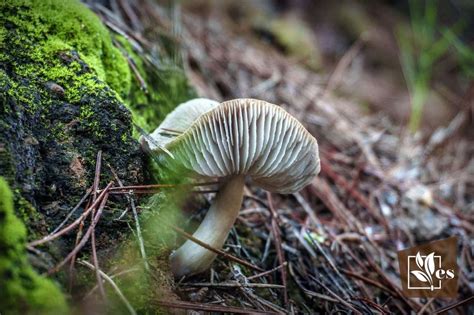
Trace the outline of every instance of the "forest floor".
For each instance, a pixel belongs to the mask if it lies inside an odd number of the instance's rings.
[[[417,133],[408,131],[406,124],[409,106],[409,96],[400,70],[393,70],[399,61],[393,50],[397,43],[388,33],[389,25],[378,25],[384,17],[373,20],[364,33],[339,45],[337,35],[330,28],[296,25],[303,39],[295,44],[283,40],[278,30],[290,30],[296,23],[291,15],[276,19],[277,30],[270,24],[261,23],[265,8],[248,8],[225,4],[216,7],[203,5],[174,6],[170,11],[150,1],[144,0],[131,5],[122,0],[108,8],[92,3],[88,3],[112,31],[127,37],[136,51],[150,61],[148,67],[166,67],[156,53],[168,50],[169,59],[182,66],[198,95],[219,101],[243,97],[260,99],[280,105],[300,120],[317,139],[320,147],[321,172],[306,189],[291,195],[270,194],[250,184],[246,186],[243,208],[224,248],[226,253],[246,262],[246,267],[220,255],[209,273],[172,283],[172,299],[157,299],[157,304],[170,309],[189,309],[207,312],[260,313],[334,313],[338,311],[352,313],[432,313],[450,310],[455,314],[473,313],[472,298],[474,291],[474,215],[473,211],[474,185],[474,142],[466,130],[471,127],[474,85],[467,85],[464,92],[439,93],[430,110],[435,113],[422,123]],[[409,298],[402,289],[397,254],[400,250],[451,236],[457,236],[458,292],[457,298]],[[307,44],[315,37],[332,37],[324,48],[341,51],[331,54]],[[385,53],[384,70],[363,67]],[[191,217],[199,221],[205,211],[198,211]],[[212,193],[203,193],[204,198],[212,199]],[[458,104],[453,112],[450,101]],[[326,54],[326,63],[320,60]]]

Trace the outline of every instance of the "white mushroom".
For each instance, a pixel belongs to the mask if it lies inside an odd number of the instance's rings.
[[[147,137],[141,137],[140,142],[143,148],[149,150],[155,150],[161,147],[163,147],[175,137],[177,133],[181,133],[187,130],[195,121],[199,117],[206,112],[216,107],[220,104],[216,101],[204,98],[196,98],[181,104],[165,118],[158,128]]]
[[[255,184],[271,192],[284,193],[294,193],[305,187],[320,170],[317,141],[297,120],[280,107],[263,101],[252,99],[238,99],[222,103],[216,107],[214,103],[202,109],[203,115],[193,114],[194,123],[186,118],[180,135],[159,144],[173,154],[175,161],[187,169],[202,176],[222,178],[222,183],[215,198],[202,223],[192,236],[216,248],[222,248],[227,236],[237,217],[242,203],[244,186],[246,177],[251,178]],[[202,272],[209,268],[216,254],[189,240],[171,255],[170,259],[173,272],[177,276],[190,275]],[[185,103],[175,109],[158,129],[179,125],[170,121],[173,116],[182,120],[187,113],[181,106],[190,106]]]

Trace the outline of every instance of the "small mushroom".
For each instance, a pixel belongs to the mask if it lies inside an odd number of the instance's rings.
[[[192,106],[188,102],[176,108],[152,135],[158,144],[170,152],[175,160],[186,169],[205,177],[220,178],[221,184],[213,202],[203,221],[193,236],[203,242],[220,249],[223,245],[238,215],[243,198],[243,191],[246,178],[250,178],[257,185],[271,192],[284,193],[294,193],[305,187],[320,170],[317,141],[297,120],[280,107],[263,101],[252,99],[236,99],[219,104],[209,103],[199,111],[193,112],[187,111]],[[189,240],[169,256],[174,276],[192,275],[207,270],[217,254]],[[163,139],[163,131],[171,127],[180,128],[180,135]],[[185,122],[183,124],[175,123],[174,118]],[[161,150],[155,146],[151,149]]]
[[[160,147],[164,147],[169,142],[174,139],[175,136],[180,134],[187,130],[194,122],[199,117],[206,112],[218,106],[221,103],[205,98],[196,98],[179,105],[167,116],[156,130],[147,137],[142,136],[140,139],[140,143],[145,150],[156,150]]]

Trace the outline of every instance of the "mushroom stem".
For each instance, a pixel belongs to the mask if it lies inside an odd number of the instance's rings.
[[[222,185],[204,219],[196,231],[193,236],[203,242],[215,248],[221,249],[238,215],[242,203],[245,178],[243,175],[231,177]],[[178,277],[186,276],[199,273],[208,269],[215,258],[216,254],[189,240],[187,240],[181,247],[171,254],[170,259],[172,271]]]

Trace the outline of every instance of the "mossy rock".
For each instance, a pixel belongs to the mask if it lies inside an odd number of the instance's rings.
[[[62,220],[67,212],[80,198],[93,181],[96,156],[100,149],[103,153],[103,159],[118,171],[120,177],[126,183],[141,181],[142,160],[138,144],[132,136],[133,126],[130,112],[123,103],[130,93],[131,85],[131,76],[127,60],[118,49],[113,46],[109,33],[94,14],[79,1],[51,0],[42,1],[18,0],[1,2],[0,8],[0,171],[14,187],[18,214],[25,220],[33,236],[45,232]],[[112,178],[109,169],[104,167],[103,184]]]
[[[29,240],[37,239],[56,228],[93,183],[97,152],[102,151],[101,188],[114,178],[108,166],[112,166],[125,185],[143,183],[145,164],[137,139],[135,124],[148,131],[155,128],[159,123],[176,105],[193,97],[195,93],[189,86],[182,70],[163,59],[159,70],[146,64],[123,37],[109,32],[95,14],[77,0],[14,0],[0,2],[0,173],[12,187],[15,219],[24,236],[14,241],[18,250],[24,247],[26,229]],[[98,254],[104,262],[129,238],[129,226],[125,223],[113,220],[119,215],[110,211],[114,206],[121,213],[126,205],[120,203],[120,199],[111,199],[96,229]],[[75,232],[41,248],[51,261],[38,263],[32,260],[43,271],[59,261],[74,246]],[[127,57],[133,62],[149,88],[144,90],[132,74]],[[36,277],[31,267],[28,272],[31,278]],[[6,236],[0,233],[0,244]],[[5,197],[0,194],[0,204]],[[4,294],[1,284],[0,294]]]
[[[0,299],[0,314],[67,314],[67,306],[64,297],[58,287],[50,280],[38,275],[29,264],[27,258],[25,249],[26,231],[24,224],[15,215],[13,209],[13,195],[4,179],[0,176],[0,286],[1,290]]]

